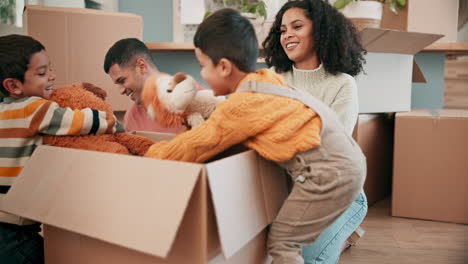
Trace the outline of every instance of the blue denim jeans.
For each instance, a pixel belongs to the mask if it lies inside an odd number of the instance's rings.
[[[366,196],[362,190],[358,197],[342,215],[330,226],[326,230],[322,232],[314,243],[302,249],[302,255],[306,264],[334,264],[338,263],[341,251],[341,246],[354,231],[361,224],[365,217],[368,209]]]
[[[43,238],[39,235],[40,229],[40,225],[38,224],[23,226],[14,225],[12,224],[0,223],[0,263],[5,264],[43,264],[44,262]]]

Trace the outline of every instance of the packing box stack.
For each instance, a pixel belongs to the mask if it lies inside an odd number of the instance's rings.
[[[415,54],[441,37],[441,35],[385,29],[368,28],[361,31],[361,38],[368,53],[365,57],[364,72],[356,77],[359,102],[359,117],[353,136],[362,149],[367,159],[367,175],[364,190],[367,196],[369,205],[389,196],[391,192],[391,184],[393,157],[393,117],[387,113],[411,111],[412,82],[425,82],[425,77],[414,59]]]
[[[135,38],[142,39],[143,29],[143,21],[142,17],[132,14],[80,8],[68,8],[27,5],[23,15],[25,34],[33,37],[40,41],[46,48],[56,75],[55,87],[58,87],[72,83],[85,81],[107,90],[107,100],[115,111],[127,110],[133,102],[127,97],[121,96],[111,79],[104,71],[104,57],[109,48],[117,41],[123,38]]]
[[[392,205],[392,215],[397,216],[468,224],[468,193],[466,189],[468,182],[468,110],[440,109],[442,110],[415,110],[410,112],[397,114],[395,125],[395,138]]]
[[[397,8],[397,14],[393,13],[390,8],[390,1],[386,1],[383,11],[383,15],[380,27],[385,28],[405,31],[426,33],[435,34],[441,34],[445,36],[436,42],[457,42],[458,26],[458,13],[459,5],[458,0],[447,0],[443,1],[435,0],[406,0],[407,6],[403,9]]]

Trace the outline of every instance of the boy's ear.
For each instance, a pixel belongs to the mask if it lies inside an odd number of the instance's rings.
[[[23,92],[22,84],[19,80],[12,78],[5,78],[2,83],[4,88],[8,91],[9,95],[14,97],[16,96],[20,96]]]
[[[219,66],[220,73],[222,77],[226,77],[230,75],[233,69],[233,65],[231,61],[225,58],[221,58],[218,63],[218,68]]]

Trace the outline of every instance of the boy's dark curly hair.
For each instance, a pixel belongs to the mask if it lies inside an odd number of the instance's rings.
[[[277,14],[271,29],[267,37],[263,43],[264,53],[268,67],[274,66],[276,71],[280,73],[290,71],[294,62],[289,59],[283,49],[280,42],[281,33],[280,29],[283,15],[286,11],[292,8],[300,8],[304,10],[307,17],[313,21],[313,39],[317,54],[326,71],[332,74],[346,73],[354,77],[363,70],[362,66],[365,61],[363,57],[366,52],[362,45],[359,34],[353,24],[340,12],[324,0],[293,0],[284,4]]]
[[[3,81],[7,78],[14,78],[24,83],[24,75],[28,68],[32,55],[45,49],[43,45],[38,41],[29,36],[19,35],[14,34],[0,37],[0,97],[10,95],[3,85]]]

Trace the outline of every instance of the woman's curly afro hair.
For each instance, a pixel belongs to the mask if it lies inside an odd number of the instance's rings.
[[[366,52],[362,45],[359,34],[353,24],[336,9],[324,0],[293,0],[284,4],[277,14],[275,20],[267,37],[262,44],[263,46],[266,63],[269,67],[274,66],[276,71],[280,73],[290,71],[294,62],[289,59],[283,49],[280,42],[281,33],[280,28],[283,15],[286,11],[292,8],[300,8],[304,10],[307,17],[313,21],[313,40],[317,54],[326,71],[332,74],[342,73],[346,73],[352,76],[359,74],[363,69],[364,60],[363,56]]]

